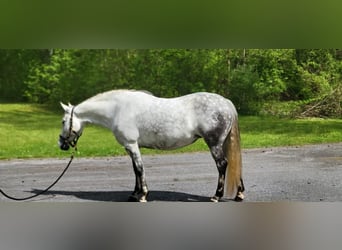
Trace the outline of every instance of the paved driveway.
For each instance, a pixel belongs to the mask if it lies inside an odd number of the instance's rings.
[[[289,147],[243,150],[243,171],[246,190],[246,201],[342,201],[342,143],[335,144],[313,145],[301,147]],[[126,157],[84,158],[76,157],[67,173],[48,193],[34,199],[34,201],[73,201],[77,202],[92,201],[126,201],[134,187],[135,180],[130,159]],[[209,152],[202,153],[156,155],[143,155],[145,165],[147,181],[150,190],[149,201],[209,201],[209,197],[214,194],[217,183],[217,171]],[[12,195],[20,197],[31,195],[50,185],[61,172],[67,163],[69,159],[35,159],[31,160],[20,160],[0,161],[0,185],[3,190]],[[0,196],[0,201],[8,201],[6,197]]]

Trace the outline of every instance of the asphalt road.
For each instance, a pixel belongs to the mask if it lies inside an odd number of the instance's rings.
[[[301,147],[287,147],[243,150],[243,172],[245,187],[246,202],[291,201],[342,201],[342,143],[335,144],[313,145]],[[64,201],[83,202],[96,201],[119,202],[126,201],[134,187],[135,179],[130,159],[126,157],[84,158],[76,157],[67,173],[50,191],[32,200],[37,201],[66,202]],[[147,181],[150,192],[147,201],[208,201],[215,191],[217,184],[217,171],[209,152],[204,153],[155,155],[143,155]],[[0,186],[8,194],[19,197],[29,196],[46,188],[57,178],[68,162],[68,158],[64,159],[0,160]],[[9,201],[6,197],[0,196],[0,201]]]

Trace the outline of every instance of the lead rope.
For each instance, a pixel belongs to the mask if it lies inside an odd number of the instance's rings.
[[[60,180],[67,170],[71,164],[72,160],[73,160],[75,151],[78,151],[77,150],[77,148],[74,149],[76,150],[72,152],[72,154],[69,161],[67,165],[63,171],[57,179],[48,187],[44,190],[43,190],[38,193],[31,196],[26,197],[22,198],[19,198],[11,196],[7,194],[1,189],[0,188],[0,193],[2,194],[9,199],[17,201],[22,201],[31,199],[43,194],[44,193],[45,193],[50,189]]]

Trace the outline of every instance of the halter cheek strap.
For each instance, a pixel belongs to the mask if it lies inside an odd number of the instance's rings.
[[[74,129],[73,131],[73,122],[74,108],[76,107],[72,107],[69,124],[70,124],[69,128],[69,132],[67,137],[63,137],[61,134],[60,137],[61,139],[68,144],[73,147],[76,147],[77,142],[81,135],[82,134],[78,134]],[[73,133],[75,136],[75,138],[71,141],[69,141],[69,140],[72,135]]]

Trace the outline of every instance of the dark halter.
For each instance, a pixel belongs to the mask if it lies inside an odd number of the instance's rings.
[[[74,130],[73,129],[73,122],[74,108],[76,107],[73,107],[71,111],[70,120],[69,132],[67,137],[63,137],[62,135],[59,136],[61,141],[63,141],[64,144],[67,144],[71,146],[72,147],[76,147],[78,139],[80,138],[81,134],[79,134]],[[70,139],[72,135],[75,135],[75,137],[74,139],[70,141]]]

